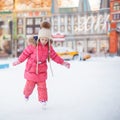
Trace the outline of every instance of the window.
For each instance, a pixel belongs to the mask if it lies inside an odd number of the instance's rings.
[[[58,20],[56,16],[53,18],[53,21],[56,26],[58,24]]]
[[[40,27],[35,27],[35,34],[38,34],[38,32],[40,29]]]
[[[28,18],[27,21],[27,25],[33,25],[33,19],[32,18]]]
[[[23,28],[18,28],[18,34],[23,34]]]
[[[23,19],[20,19],[19,17],[18,21],[18,25],[23,25]]]
[[[63,25],[60,26],[60,31],[63,32],[65,32],[65,26]]]
[[[43,20],[40,18],[36,18],[35,21],[35,25],[40,25],[40,22]]]
[[[120,20],[120,14],[113,14],[113,20]]]
[[[72,28],[69,24],[67,27],[68,32],[71,32],[72,30]]]
[[[26,21],[26,34],[28,35],[32,34],[36,34],[37,35],[39,31],[40,27],[40,23],[43,21],[43,17],[39,17],[35,18],[31,17],[33,18],[27,18]]]
[[[78,24],[78,16],[76,15],[74,15],[74,23],[77,24]]]
[[[31,27],[27,27],[27,31],[26,29],[27,34],[33,34],[33,28]]]
[[[60,19],[61,24],[64,24],[65,22],[65,17],[63,16],[61,16]]]
[[[56,24],[54,27],[54,31],[57,32],[58,30],[58,26]]]
[[[116,12],[117,11],[120,10],[120,3],[119,2],[115,2],[113,8]]]
[[[106,40],[101,40],[100,43],[100,52],[103,53],[107,53],[109,48],[108,47],[108,41]]]
[[[68,16],[68,22],[67,20],[68,24],[71,24],[72,21],[71,16]]]
[[[96,53],[97,43],[95,40],[89,40],[88,43],[88,53]]]
[[[23,23],[23,18],[17,18],[17,34],[23,34],[23,27],[24,21]]]

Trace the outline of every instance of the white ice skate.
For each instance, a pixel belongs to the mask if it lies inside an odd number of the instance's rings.
[[[25,101],[28,102],[29,101],[29,97],[25,97]]]
[[[46,110],[46,104],[47,106],[46,102],[41,102],[42,108],[42,110]]]

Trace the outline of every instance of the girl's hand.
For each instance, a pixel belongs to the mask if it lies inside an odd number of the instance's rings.
[[[18,61],[13,62],[13,66],[15,66],[21,63],[19,62],[21,61],[16,60]]]
[[[66,62],[62,62],[64,63],[61,65],[63,65],[69,69],[70,67],[70,63]]]

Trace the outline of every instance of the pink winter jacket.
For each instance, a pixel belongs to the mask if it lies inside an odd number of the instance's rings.
[[[19,57],[18,60],[21,62],[25,61],[27,58],[26,66],[24,74],[25,79],[37,82],[41,81],[45,81],[47,78],[47,67],[48,51],[48,45],[43,46],[40,42],[38,45],[38,49],[36,46],[30,45],[26,47]],[[57,63],[61,64],[65,61],[61,58],[60,58],[54,50],[52,46],[50,46],[50,58],[56,62]],[[38,62],[39,60],[38,69],[38,74],[36,74],[37,57],[37,48],[38,50]]]

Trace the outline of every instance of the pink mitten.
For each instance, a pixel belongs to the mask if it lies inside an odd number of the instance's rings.
[[[18,59],[17,61],[13,62],[13,66],[15,66],[21,63],[20,62]]]
[[[61,65],[63,65],[68,68],[70,68],[70,63],[66,62],[65,62]]]

